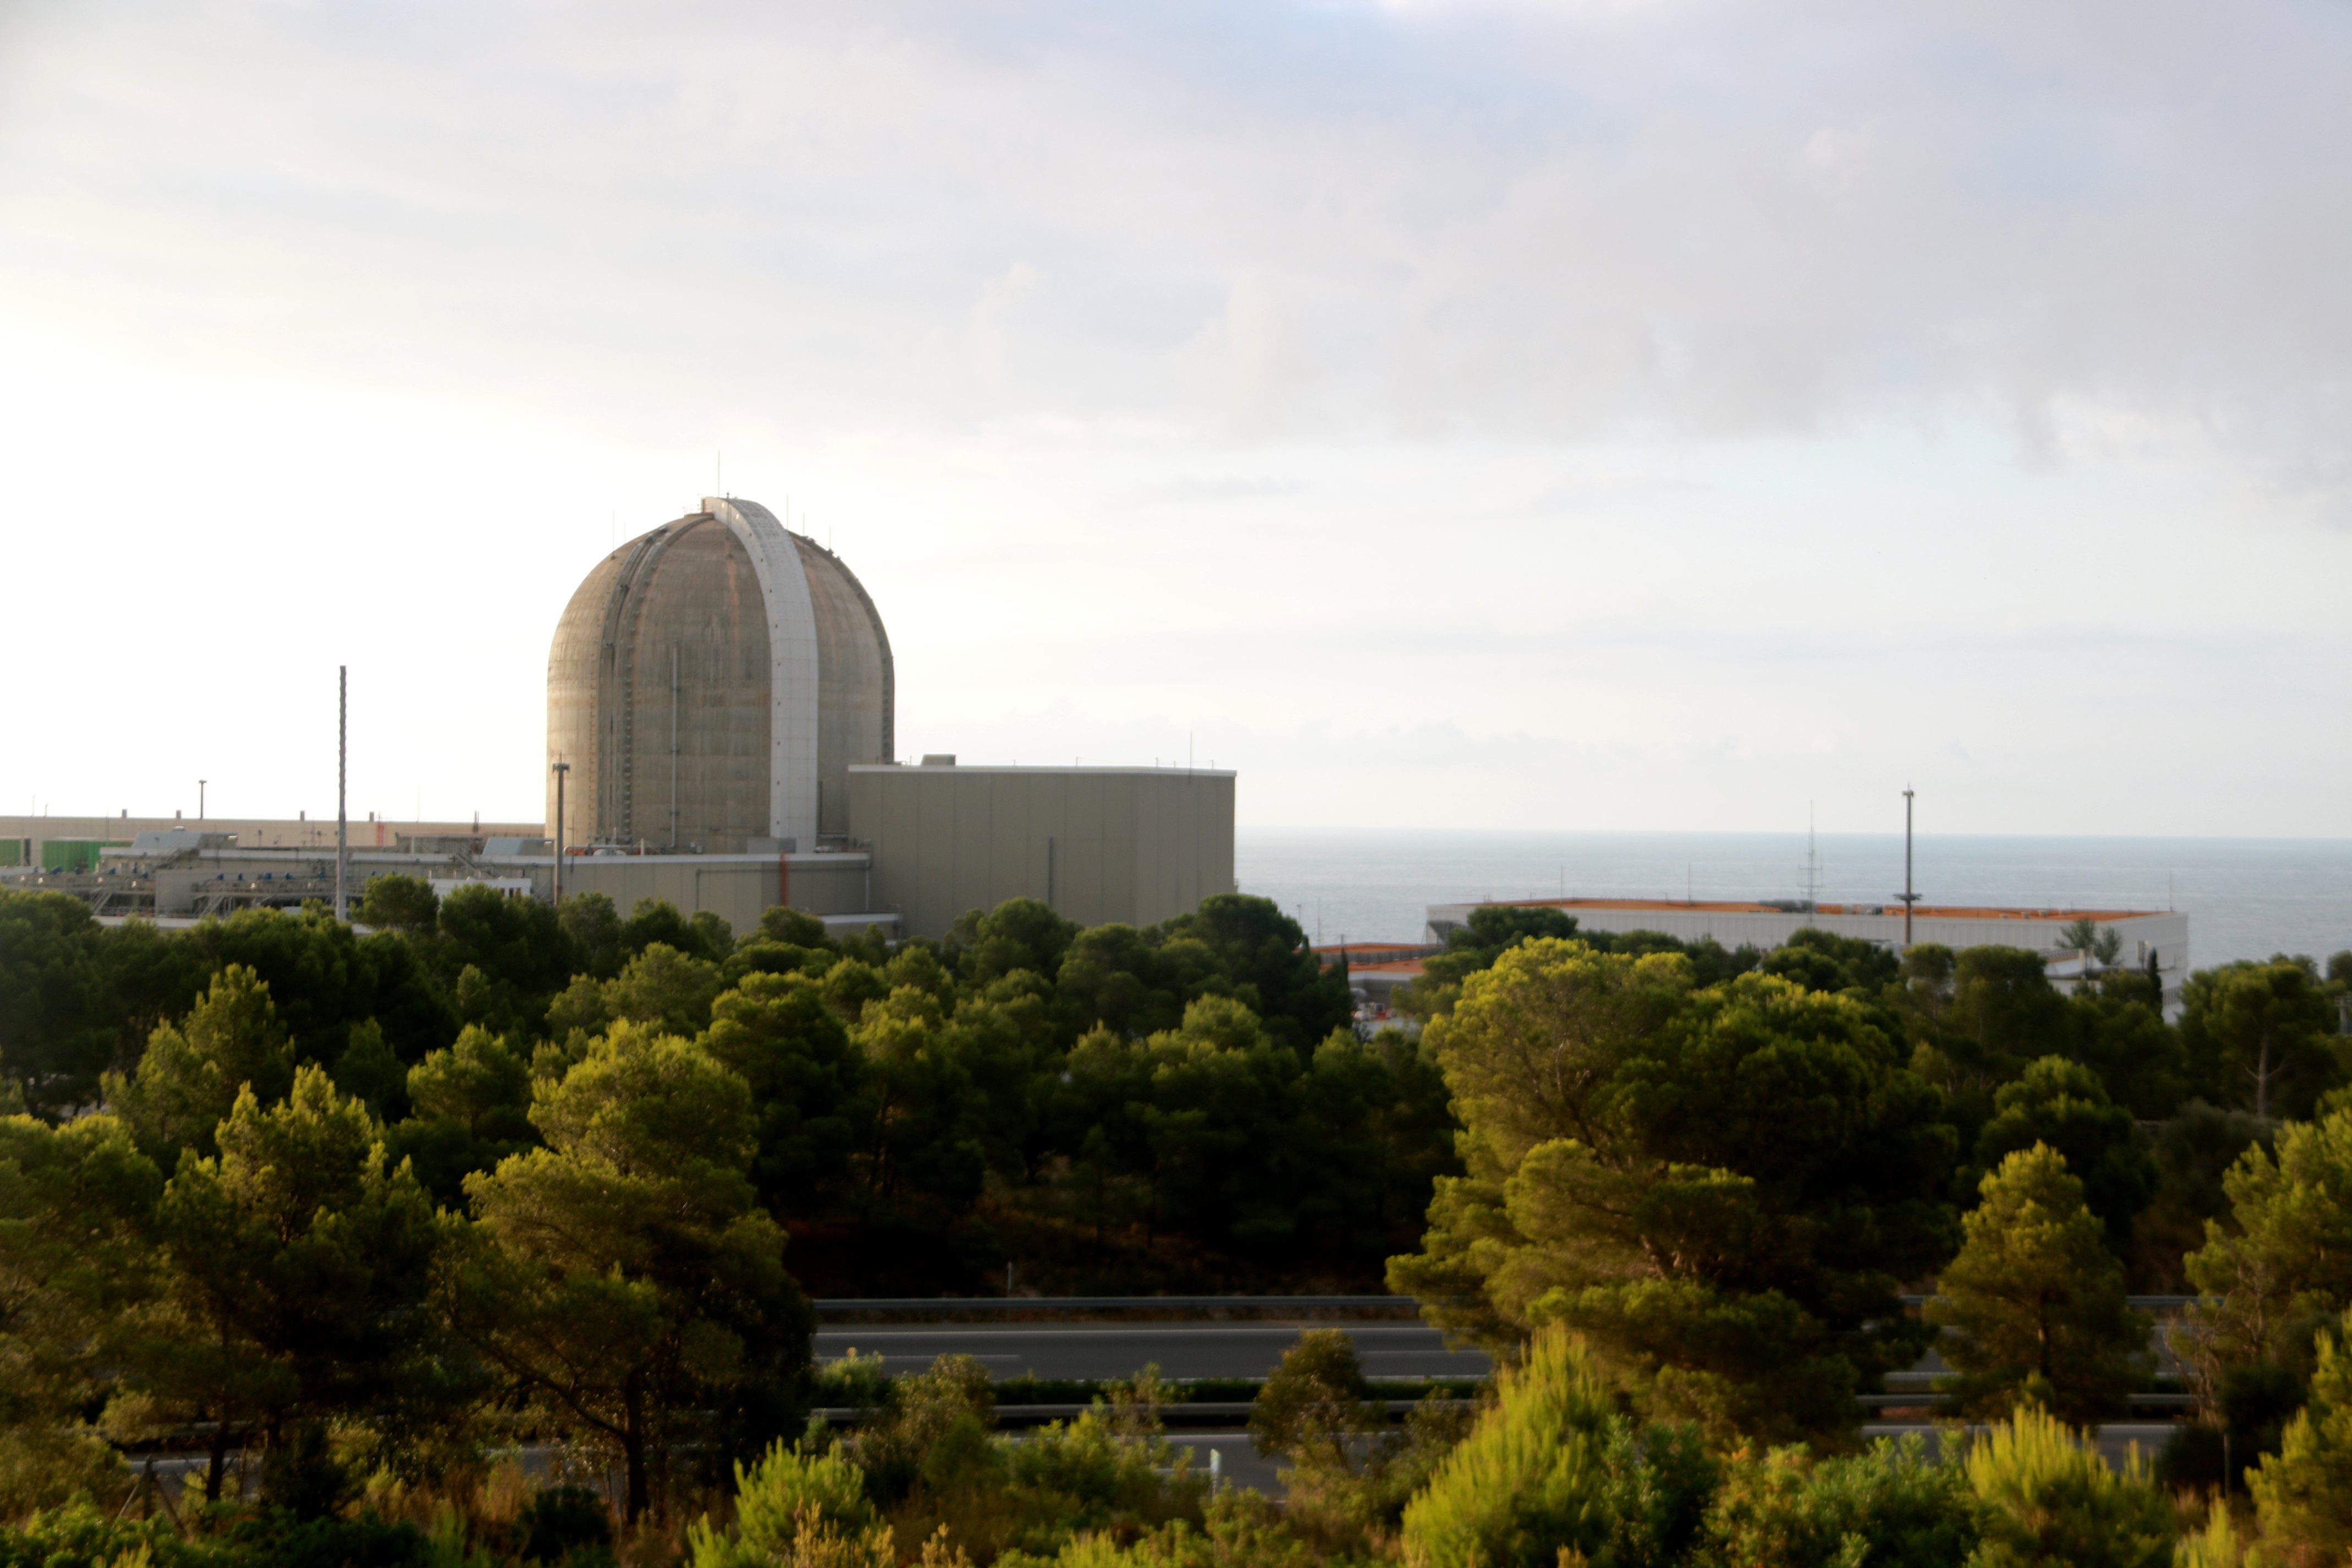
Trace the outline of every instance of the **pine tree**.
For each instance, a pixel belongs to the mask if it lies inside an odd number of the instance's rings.
[[[152,1032],[145,1053],[131,1078],[110,1072],[103,1079],[104,1098],[121,1116],[142,1148],[165,1172],[172,1171],[183,1148],[205,1156],[215,1152],[215,1130],[232,1112],[241,1090],[249,1088],[264,1106],[285,1096],[292,1079],[294,1057],[288,1036],[272,1002],[268,984],[246,964],[229,963],[215,975],[206,992],[179,1026],[161,1025]]]
[[[2070,1420],[2084,1421],[2115,1411],[2129,1390],[2147,1344],[2150,1325],[2126,1303],[2121,1271],[2062,1155],[2038,1142],[2032,1148],[2013,1152],[1980,1184],[1981,1204],[1963,1219],[1964,1243],[1927,1310],[1927,1319],[1948,1329],[1941,1353],[1960,1373],[1946,1386],[1966,1409],[2000,1412],[2025,1397]]]
[[[2287,1425],[2278,1454],[2263,1456],[2260,1468],[2246,1474],[2247,1485],[2255,1500],[2266,1544],[2286,1550],[2295,1562],[2342,1563],[2352,1552],[2352,1357],[2336,1333],[2322,1331],[2316,1337],[2316,1364],[2305,1408]],[[2342,1323],[2343,1333],[2352,1336],[2352,1313]]]
[[[446,1228],[405,1166],[390,1166],[375,1123],[358,1101],[341,1095],[321,1068],[299,1068],[287,1100],[265,1107],[247,1088],[216,1131],[217,1156],[184,1159],[156,1208],[163,1267],[158,1295],[137,1314],[124,1346],[129,1389],[108,1412],[108,1426],[121,1436],[150,1436],[196,1421],[210,1424],[213,1437],[204,1483],[207,1500],[218,1497],[229,1446],[241,1436],[258,1435],[269,1445],[270,1487],[278,1488],[284,1458],[299,1455],[310,1474],[281,1476],[292,1492],[278,1498],[302,1511],[327,1511],[338,1500],[320,1443],[322,1424],[337,1416],[371,1415],[388,1432],[427,1404],[446,1363],[436,1353],[426,1298]]]
[[[808,1362],[813,1313],[783,1266],[784,1233],[756,1204],[750,1175],[757,1128],[746,1082],[696,1044],[625,1023],[593,1043],[561,1080],[540,1083],[530,1117],[549,1146],[511,1156],[466,1182],[480,1216],[455,1301],[463,1331],[551,1421],[617,1458],[625,1478],[625,1517],[632,1524],[664,1499],[671,1456],[691,1452],[712,1469],[781,1436],[796,1414]]]

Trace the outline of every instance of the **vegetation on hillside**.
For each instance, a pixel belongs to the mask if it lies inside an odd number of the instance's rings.
[[[2352,1066],[2340,1027],[2352,954],[2230,965],[2192,977],[2170,1022],[2146,972],[2115,967],[2069,992],[2013,950],[1884,949],[1812,931],[1769,955],[1639,933],[1589,940],[1559,910],[1480,910],[1407,996],[1421,1028],[1359,1035],[1346,983],[1270,903],[1228,896],[1152,929],[1081,928],[1025,900],[965,917],[944,942],[842,940],[785,909],[744,934],[658,903],[532,902],[381,879],[352,927],[319,913],[247,913],[180,932],[99,924],[68,898],[0,893],[0,1562],[488,1567],[503,1562],[933,1564],[1642,1563],[2154,1562],[2336,1561],[2352,1532],[2343,1330],[2352,1305]],[[1384,1278],[1507,1368],[1485,1398],[1385,1417],[1344,1335],[1307,1334],[1259,1394],[1253,1436],[1285,1467],[1282,1498],[1212,1491],[1160,1425],[1170,1389],[1145,1374],[1076,1421],[1021,1438],[996,1431],[987,1375],[953,1360],[911,1378],[811,1361],[812,1294],[1370,1289]],[[2155,1469],[2112,1470],[2073,1426],[2114,1415],[2155,1371],[2126,1289],[2199,1294],[2169,1336],[2200,1409]],[[1998,1424],[1960,1464],[1858,1442],[1856,1397],[1943,1334],[1952,1376],[1935,1397]],[[193,1453],[184,1487],[142,1480],[126,1459]],[[815,1405],[858,1410],[845,1429],[809,1424]]]

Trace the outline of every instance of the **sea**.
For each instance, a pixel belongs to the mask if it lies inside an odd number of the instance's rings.
[[[1318,942],[1421,942],[1429,904],[1565,896],[1748,900],[1813,897],[1821,901],[1885,903],[1905,887],[1901,835],[1359,830],[1244,827],[1236,835],[1236,878],[1240,891],[1274,899]],[[2194,968],[2283,953],[2326,957],[2352,947],[2352,839],[1920,836],[1915,840],[1913,884],[1926,903],[2012,907],[2187,911]]]

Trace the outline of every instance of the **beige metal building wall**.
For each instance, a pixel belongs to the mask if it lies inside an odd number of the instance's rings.
[[[1080,924],[1150,923],[1191,910],[1210,895],[1234,891],[1234,775],[1231,771],[1090,767],[867,766],[849,769],[849,825],[854,839],[874,857],[874,909],[898,911],[907,936],[941,936],[960,915],[1017,897],[1039,898]]]

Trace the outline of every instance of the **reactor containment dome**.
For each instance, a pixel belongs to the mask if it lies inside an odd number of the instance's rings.
[[[554,829],[558,763],[568,763],[562,829],[565,842],[705,853],[810,851],[847,833],[848,766],[893,759],[894,670],[887,636],[869,595],[841,560],[814,540],[791,532],[756,501],[704,497],[699,510],[627,542],[599,563],[573,594],[553,637],[548,676],[549,823]]]

